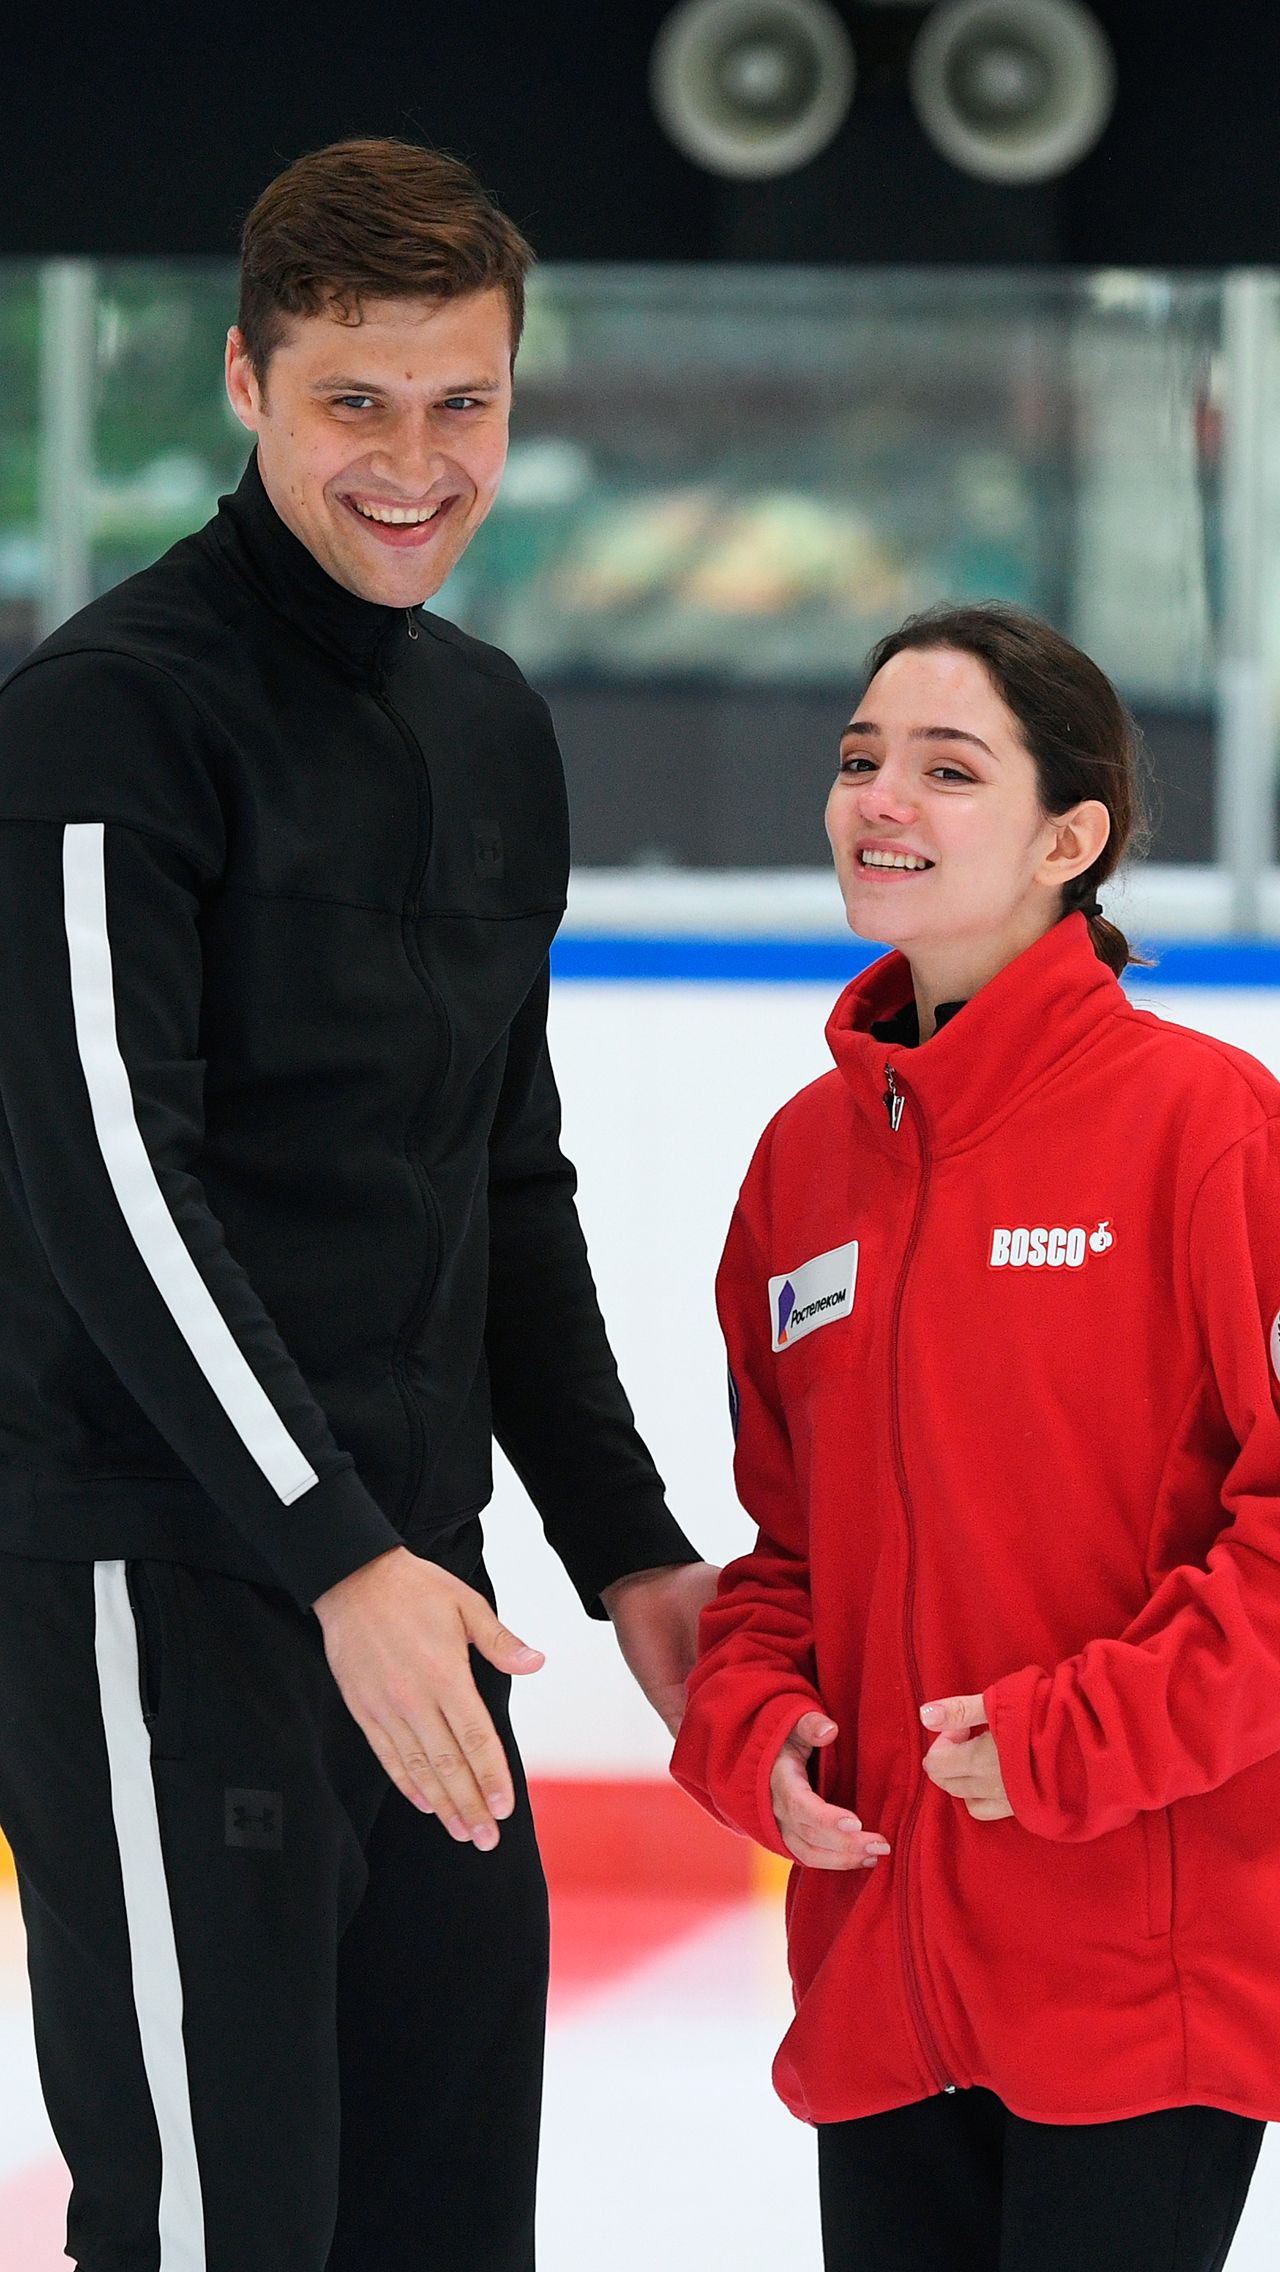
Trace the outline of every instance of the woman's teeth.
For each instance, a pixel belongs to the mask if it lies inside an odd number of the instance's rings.
[[[441,507],[437,504],[425,509],[389,508],[376,508],[355,503],[355,508],[361,516],[381,523],[395,525],[418,525],[433,519]]]
[[[911,870],[926,870],[933,864],[922,857],[893,853],[864,850],[860,856],[862,865],[872,867]]]

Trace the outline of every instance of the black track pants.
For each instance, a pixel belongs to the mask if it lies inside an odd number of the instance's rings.
[[[195,1569],[151,1563],[58,1564],[0,1556],[0,1820],[14,1850],[27,1931],[39,2068],[51,2121],[73,2176],[68,2251],[82,2272],[530,2272],[547,1962],[547,1903],[522,1773],[510,1738],[506,1680],[473,1657],[477,1678],[510,1755],[519,1802],[493,1853],[457,1845],[389,1785],[328,1675],[318,1624],[281,1593]]]
[[[989,2091],[974,2089],[942,2095],[879,2115],[818,2128],[818,2148],[826,2272],[1220,2272],[1241,2214],[1261,2143],[1265,2124],[1212,2108],[1192,2106],[1091,2125],[1042,2124],[1014,2117]]]

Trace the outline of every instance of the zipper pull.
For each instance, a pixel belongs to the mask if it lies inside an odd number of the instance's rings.
[[[415,616],[415,611],[407,607],[405,611],[408,629],[408,637],[416,642],[419,636],[419,631]]]
[[[886,1062],[885,1073],[887,1085],[883,1098],[890,1121],[891,1130],[896,1134],[900,1126],[905,1106],[905,1094],[898,1088],[892,1064]]]

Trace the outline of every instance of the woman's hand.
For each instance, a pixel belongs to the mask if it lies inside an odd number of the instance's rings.
[[[808,1867],[832,1870],[871,1868],[891,1850],[880,1834],[865,1832],[858,1817],[849,1810],[829,1804],[814,1791],[808,1779],[807,1764],[813,1749],[829,1746],[837,1734],[836,1725],[820,1713],[811,1712],[802,1717],[783,1746],[772,1771],[770,1789],[774,1814],[782,1839],[797,1861]]]
[[[921,1707],[921,1719],[927,1728],[941,1731],[923,1759],[924,1771],[939,1789],[962,1801],[973,1819],[996,1820],[1014,1815],[1005,1790],[997,1747],[989,1732],[981,1694],[943,1699]]]

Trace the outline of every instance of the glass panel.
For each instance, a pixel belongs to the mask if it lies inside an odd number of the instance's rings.
[[[1009,597],[1046,614],[1095,655],[1137,707],[1158,762],[1164,811],[1155,849],[1164,859],[1209,859],[1223,594],[1220,477],[1223,407],[1221,279],[1186,274],[582,267],[538,271],[518,373],[511,464],[492,517],[438,598],[442,612],[509,649],[552,698],[566,749],[580,861],[752,866],[822,863],[819,816],[836,737],[868,643],[906,612],[940,598]],[[201,522],[241,472],[249,445],[224,399],[221,370],[236,281],[230,264],[119,262],[98,268],[91,583],[100,592]],[[15,661],[33,637],[41,570],[37,468],[39,329],[35,264],[0,264],[0,661]],[[1272,676],[1280,663],[1280,502],[1270,485],[1267,585]]]
[[[42,571],[37,484],[39,326],[38,270],[32,262],[0,262],[0,474],[0,671],[6,670],[28,650],[36,634],[36,603]]]
[[[235,317],[236,273],[220,261],[177,267],[158,262],[107,263],[99,268],[93,586],[99,593],[149,562],[212,514],[218,495],[237,484],[253,444],[227,403],[222,375],[225,334]]]
[[[1211,688],[1216,509],[1212,392],[1220,297],[1212,280],[1011,273],[596,269],[553,272],[541,280],[520,368],[516,443],[491,539],[464,560],[447,597],[537,672],[694,673],[757,683],[847,679],[868,642],[903,613],[939,598],[1005,597],[1041,611],[1084,642],[1134,695],[1203,702]]]

